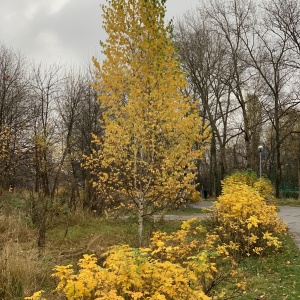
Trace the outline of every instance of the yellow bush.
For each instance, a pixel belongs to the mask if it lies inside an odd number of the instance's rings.
[[[203,249],[203,239],[205,235],[205,229],[194,219],[190,219],[190,220],[183,222],[180,230],[170,234],[163,232],[158,231],[153,234],[149,248],[149,252],[151,253],[152,257],[162,260],[168,260],[175,263],[181,263],[186,260],[186,258],[194,255]],[[201,239],[201,235],[203,238]]]
[[[215,234],[218,236],[218,249],[230,254],[237,260],[244,256],[257,255],[261,255],[268,250],[272,249],[276,250],[280,248],[281,244],[279,239],[279,235],[285,232],[285,226],[277,215],[276,206],[267,203],[263,195],[269,195],[270,191],[267,181],[259,180],[253,182],[253,187],[238,180],[236,173],[233,177],[229,177],[224,180],[222,194],[219,198],[211,215]]]
[[[217,252],[212,249],[209,242],[203,244],[204,237],[199,238],[203,233],[203,228],[194,220],[183,222],[181,229],[169,235],[162,233],[156,233],[153,237],[149,247],[137,249],[124,245],[112,246],[104,255],[105,261],[101,267],[97,262],[97,258],[93,255],[85,255],[78,263],[79,268],[76,272],[72,265],[62,266],[56,266],[53,276],[59,279],[56,290],[64,299],[107,300],[174,300],[191,299],[210,300],[213,286],[223,277],[218,272],[215,260]],[[40,291],[26,300],[42,300]],[[245,288],[245,282],[236,281],[237,291]],[[216,299],[222,299],[222,294],[215,292]],[[229,273],[232,271],[229,266]]]
[[[268,200],[272,198],[272,194],[274,193],[274,189],[270,181],[267,179],[263,177],[259,178],[255,183],[254,181],[253,188],[258,191],[261,196],[265,199]]]
[[[234,173],[227,177],[222,181],[223,185],[223,188],[227,186],[231,183],[235,184],[236,183],[242,183],[247,185],[253,187],[253,186],[257,179],[257,177],[256,173],[251,170],[246,170],[244,171],[235,171]]]
[[[258,192],[259,192],[260,196],[267,200],[271,198],[274,191],[272,184],[268,179],[263,177],[259,178],[257,178],[257,174],[250,170],[245,170],[247,171],[240,172],[236,171],[231,175],[225,178],[222,182],[222,190],[224,194],[228,190],[234,189],[235,184],[243,184],[247,185],[251,187]]]
[[[152,258],[148,255],[147,251],[131,248],[127,246],[115,246],[110,249],[103,267],[100,267],[97,263],[97,258],[93,255],[86,255],[78,261],[79,270],[76,274],[72,266],[56,266],[53,276],[59,278],[59,282],[56,290],[61,293],[68,299],[73,300],[78,299],[117,300],[130,299],[134,300],[145,299],[153,300],[166,299],[174,300],[191,299],[210,300],[211,298],[204,293],[198,282],[196,267],[189,262],[185,266],[167,261],[160,261]],[[41,299],[41,293],[37,293],[31,297],[25,298],[29,300],[36,300]],[[205,272],[205,256],[197,258],[201,261],[202,268],[201,273]]]

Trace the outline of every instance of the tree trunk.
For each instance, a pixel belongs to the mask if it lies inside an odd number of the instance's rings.
[[[300,201],[300,153],[298,153],[298,198]]]
[[[276,198],[280,198],[281,172],[281,161],[280,142],[280,138],[281,130],[280,126],[279,109],[279,97],[277,93],[275,96],[274,116],[275,130],[275,137],[276,165],[276,171],[275,188],[275,192]]]
[[[38,233],[38,245],[39,249],[43,249],[45,247],[46,241],[46,212],[43,212],[43,216],[41,218]]]
[[[211,141],[210,165],[209,184],[209,191],[210,193],[214,198],[217,194],[216,186],[217,178],[217,172],[216,153],[216,143],[215,134],[213,133]],[[203,187],[206,188],[208,187]]]
[[[220,163],[220,177],[218,181],[217,182],[217,192],[216,196],[219,196],[221,193],[221,179],[222,181],[225,177],[227,173],[226,153],[226,151],[225,144],[221,144],[223,145],[220,145],[220,154],[221,158]]]
[[[139,247],[143,246],[142,245],[143,226],[144,210],[144,201],[143,196],[140,196],[139,202],[138,205],[138,231]]]

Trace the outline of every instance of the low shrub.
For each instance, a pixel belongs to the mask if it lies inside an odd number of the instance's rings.
[[[260,256],[270,250],[277,250],[282,246],[279,237],[286,230],[284,225],[277,214],[277,209],[275,205],[267,203],[266,199],[270,196],[271,189],[269,187],[269,182],[262,179],[254,181],[250,184],[248,180],[244,181],[244,175],[235,173],[232,177],[227,177],[223,182],[223,187],[222,194],[214,204],[214,209],[211,214],[211,226],[216,237],[216,241],[218,249],[233,256],[237,261],[242,257],[256,255]]]
[[[223,193],[226,193],[226,190],[233,190],[235,185],[244,184],[250,187],[251,187],[259,193],[261,197],[262,197],[266,200],[273,200],[274,189],[270,180],[264,177],[262,177],[258,178],[256,174],[256,173],[251,170],[248,170],[240,172],[238,171],[235,172],[231,175],[225,178],[222,182],[222,189]]]
[[[56,266],[53,276],[59,279],[56,291],[61,299],[67,299],[128,300],[140,300],[144,299],[153,300],[178,300],[187,299],[212,300],[211,290],[217,283],[222,281],[227,276],[220,275],[217,269],[216,258],[219,254],[208,246],[210,245],[205,242],[203,229],[194,219],[182,223],[181,229],[169,235],[165,233],[155,233],[148,248],[133,248],[126,245],[119,245],[111,247],[104,255],[104,262],[100,265],[96,255],[85,255],[78,263],[79,270],[75,270],[72,265],[62,266]],[[30,300],[43,299],[40,291],[25,299]],[[236,281],[236,289],[241,290],[245,288],[245,283]],[[225,299],[225,292],[216,293],[219,299]]]

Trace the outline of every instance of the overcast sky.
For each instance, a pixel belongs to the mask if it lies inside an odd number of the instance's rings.
[[[99,41],[105,38],[101,23],[102,19],[100,5],[105,3],[105,0],[0,0],[0,42],[22,53],[30,60],[50,62],[70,63],[77,65],[87,64],[93,55],[98,56],[101,50],[99,45]],[[182,15],[188,10],[195,9],[197,5],[198,0],[168,0],[166,5],[167,7],[167,18],[175,17],[175,19]]]

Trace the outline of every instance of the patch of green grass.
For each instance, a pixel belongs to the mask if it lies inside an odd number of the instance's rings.
[[[12,212],[13,211],[17,211],[24,210],[26,205],[26,201],[23,195],[19,193],[14,193],[6,191],[0,190],[0,207],[1,211],[8,213]]]
[[[99,243],[101,243],[101,247],[105,249],[110,246],[118,244],[127,244],[134,247],[138,247],[138,228],[136,220],[134,218],[122,219],[107,219],[94,217],[90,217],[82,220],[76,224],[72,224],[68,228],[63,224],[49,230],[47,233],[49,244],[55,247],[68,248],[85,248],[96,235]],[[181,221],[170,222],[161,220],[155,222],[149,219],[144,222],[143,234],[144,238],[144,244],[148,245],[153,232],[159,230],[169,232],[176,231],[180,227]]]
[[[277,300],[285,300],[300,299],[300,251],[290,236],[286,235],[283,239],[283,248],[277,253],[268,257],[258,258],[249,258],[242,261],[239,266],[246,276],[247,282],[247,289],[244,294],[236,298],[242,300],[264,299]]]
[[[172,215],[189,215],[203,213],[205,213],[209,210],[205,208],[197,208],[187,207],[189,208],[185,208],[176,210],[172,210],[165,212],[165,214]]]
[[[283,198],[281,199],[276,199],[276,204],[280,206],[287,206],[300,207],[300,201],[299,199],[291,198]]]

